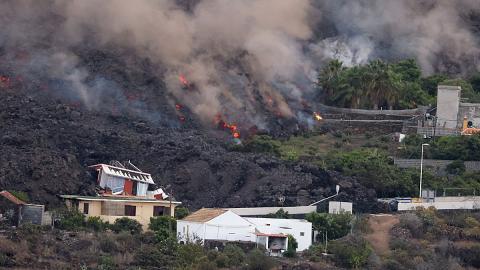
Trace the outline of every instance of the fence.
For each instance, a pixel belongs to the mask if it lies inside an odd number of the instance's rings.
[[[370,115],[398,115],[407,116],[418,115],[422,115],[426,112],[427,108],[428,107],[420,107],[416,109],[396,110],[375,110],[357,109],[343,108],[328,106],[320,103],[319,108],[330,111],[341,113],[365,114]]]
[[[447,166],[455,160],[442,160],[424,159],[423,164],[425,169],[433,169],[439,172],[445,172]],[[420,169],[420,165],[421,161],[420,159],[402,159],[394,158],[394,164],[401,168],[416,168]],[[470,172],[475,172],[480,171],[480,161],[464,161],[465,169]]]

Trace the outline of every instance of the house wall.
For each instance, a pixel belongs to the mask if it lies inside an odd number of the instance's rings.
[[[255,230],[255,226],[243,218],[234,213],[230,211],[228,211],[223,214],[211,220],[206,223],[205,238],[208,239],[212,239],[232,241],[243,241],[254,242],[256,241]]]
[[[201,241],[205,240],[205,224],[203,223],[192,222],[179,220],[177,222],[177,235],[179,242],[195,242],[199,240]]]
[[[181,220],[177,221],[177,233],[180,241],[211,240],[234,241],[241,241],[254,242],[256,241],[255,230],[255,226],[241,217],[228,210],[227,212],[207,222],[194,222]]]
[[[136,206],[136,216],[112,215],[105,215],[102,211],[102,204],[107,203],[112,201],[104,200],[106,201],[79,201],[78,209],[82,214],[85,206],[85,202],[89,204],[89,212],[85,216],[89,217],[92,216],[97,216],[101,218],[104,222],[108,222],[112,224],[119,218],[126,217],[136,220],[141,224],[144,230],[147,230],[150,222],[150,218],[153,217],[153,210],[154,206],[162,206],[169,209],[169,202],[121,202],[125,205],[129,205]],[[172,217],[174,214],[174,209],[177,205],[172,204],[172,208],[170,212]]]
[[[308,222],[304,220],[294,219],[284,219],[262,218],[244,218],[253,224],[255,224],[257,229],[261,232],[268,233],[279,234],[279,233],[292,235],[298,243],[297,251],[302,251],[307,249],[311,246],[312,242],[312,223]]]
[[[442,127],[447,128],[454,129],[458,128],[457,124],[457,120],[459,112],[460,96],[461,88],[457,86],[446,86],[438,85],[437,96],[437,127]]]

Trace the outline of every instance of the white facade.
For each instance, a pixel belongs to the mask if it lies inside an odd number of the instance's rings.
[[[350,202],[332,201],[330,201],[329,204],[329,213],[331,214],[348,213],[352,214],[352,212],[353,204]]]
[[[280,236],[292,235],[298,243],[297,251],[307,250],[312,243],[312,224],[306,220],[290,219],[256,218],[244,218],[236,214],[229,210],[207,221],[201,222],[182,220],[177,220],[177,234],[179,242],[192,242],[208,240],[231,241],[240,241],[258,243],[263,243],[267,240],[266,236],[272,236],[269,238],[281,238]]]
[[[189,242],[208,240],[240,241],[255,242],[255,226],[243,218],[230,211],[226,211],[226,212],[206,222],[199,222],[179,220],[177,222],[177,235],[180,241]]]
[[[437,127],[443,128],[454,129],[458,128],[457,121],[459,109],[461,88],[458,86],[451,86],[439,85],[437,93]]]
[[[438,210],[444,210],[467,209],[480,209],[480,196],[472,196],[468,197],[435,197],[434,201],[428,202],[398,202],[398,211],[410,211],[414,210],[419,207],[427,208],[432,207],[436,208]]]
[[[286,219],[264,218],[244,218],[248,221],[255,225],[256,229],[260,232],[264,234],[278,234],[291,235],[295,238],[298,243],[297,251],[303,251],[309,248],[312,243],[312,223],[305,220],[295,219]]]

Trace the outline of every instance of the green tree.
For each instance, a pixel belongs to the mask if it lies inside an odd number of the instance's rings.
[[[175,218],[178,219],[182,219],[187,216],[189,215],[189,211],[188,208],[184,207],[176,207],[175,210]]]
[[[159,216],[157,217],[152,217],[150,218],[149,229],[156,232],[157,231],[164,229],[169,231],[176,232],[176,228],[177,224],[175,219],[169,216]]]
[[[295,257],[296,255],[296,251],[298,247],[298,243],[295,238],[291,235],[288,235],[288,241],[287,250],[282,254],[286,257]]]
[[[138,221],[126,217],[122,217],[122,218],[117,219],[111,227],[114,232],[118,233],[122,231],[131,232],[129,233],[135,234],[139,234],[142,230],[142,226]]]
[[[333,214],[313,212],[306,215],[306,220],[312,223],[313,229],[322,233],[328,232],[327,233],[329,239],[335,239],[343,237],[347,235],[350,231],[351,224],[353,217],[351,214],[347,213]]]

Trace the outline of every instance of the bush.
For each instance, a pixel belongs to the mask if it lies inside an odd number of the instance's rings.
[[[446,171],[450,174],[456,175],[460,175],[464,173],[466,170],[466,168],[464,162],[460,160],[456,160],[446,166]]]
[[[350,228],[353,216],[348,213],[335,214],[321,213],[312,212],[312,213],[306,215],[306,219],[311,222],[314,229],[321,232],[327,232],[330,239],[336,239],[342,237],[346,235],[350,232]]]
[[[351,236],[338,240],[332,241],[329,246],[329,251],[335,255],[335,260],[340,264],[352,268],[358,268],[366,264],[370,255],[372,251],[367,241],[361,237],[357,236]]]
[[[280,155],[280,148],[281,144],[280,142],[275,140],[271,137],[267,135],[256,135],[249,141],[245,143],[244,149],[247,151],[255,152],[270,153],[276,155]]]
[[[112,270],[116,269],[116,267],[112,257],[108,256],[101,256],[99,260],[98,267],[97,269],[102,270]]]
[[[407,213],[400,215],[399,220],[400,218],[400,226],[405,229],[409,230],[412,235],[413,236],[417,238],[422,237],[424,233],[423,225],[422,221],[416,214],[412,213]]]
[[[137,234],[141,233],[142,229],[142,225],[137,221],[126,217],[122,217],[122,218],[117,219],[113,225],[111,226],[113,231],[117,233],[124,231],[130,232],[132,234]]]
[[[107,222],[103,222],[100,217],[96,217],[90,216],[92,217],[88,217],[87,221],[85,223],[86,228],[90,229],[97,232],[104,231],[109,228],[109,223]]]
[[[217,264],[216,266],[215,262],[211,261],[206,257],[202,257],[198,262],[196,268],[194,269],[199,270],[213,270],[217,269]]]
[[[157,217],[151,217],[150,220],[149,229],[153,231],[166,230],[174,232],[176,232],[176,221],[173,217],[167,216],[159,216]]]
[[[166,268],[164,269],[173,269],[176,262],[176,258],[171,254],[167,254],[155,246],[145,245],[138,249],[134,255],[133,264],[137,266],[150,267],[157,267],[161,266]]]
[[[69,230],[77,230],[80,228],[84,227],[84,218],[83,214],[82,214],[76,210],[68,210],[61,213],[60,214],[60,220],[58,226],[60,229]]]
[[[227,266],[229,267],[242,265],[246,258],[246,256],[243,250],[239,247],[233,244],[227,244],[223,251],[223,254],[228,258],[227,262]]]
[[[177,264],[185,268],[190,268],[195,264],[196,264],[199,259],[200,258],[204,257],[207,259],[209,259],[205,257],[205,252],[203,246],[196,244],[187,243],[187,244],[178,246],[176,253],[178,260]]]
[[[283,255],[286,257],[295,257],[296,255],[296,251],[298,247],[298,243],[295,238],[291,235],[288,235],[288,243],[287,250],[285,251]]]
[[[106,253],[110,253],[110,254],[114,253],[118,251],[118,248],[116,242],[109,237],[101,237],[99,241],[99,246],[100,250]]]
[[[254,249],[248,254],[247,261],[247,265],[246,269],[253,270],[268,270],[273,268],[274,266],[274,261],[269,257],[265,255],[262,251],[258,249]]]
[[[189,211],[188,208],[184,207],[176,207],[175,210],[175,218],[178,219],[182,219],[187,216],[189,215]]]

